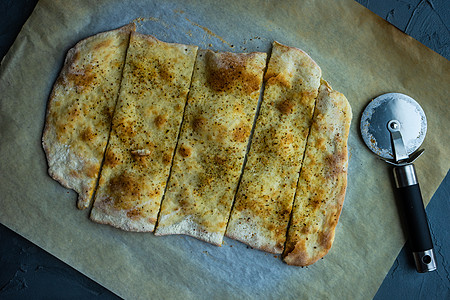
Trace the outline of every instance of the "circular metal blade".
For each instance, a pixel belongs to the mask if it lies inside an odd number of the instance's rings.
[[[390,93],[379,96],[369,103],[362,114],[360,126],[361,133],[364,141],[371,151],[380,156],[386,159],[393,159],[394,157],[391,140],[391,136],[387,126],[390,121],[395,120],[399,121],[400,125],[400,130],[407,153],[409,155],[417,150],[422,143],[426,135],[427,125],[425,114],[419,104],[412,98],[406,95],[399,93]]]

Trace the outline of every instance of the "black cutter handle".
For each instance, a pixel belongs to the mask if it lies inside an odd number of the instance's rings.
[[[404,212],[406,225],[410,242],[414,257],[417,271],[422,273],[435,270],[436,268],[436,261],[434,253],[432,241],[426,215],[418,182],[414,166],[413,164],[407,164],[409,165],[400,166],[393,168],[397,192],[397,196]]]

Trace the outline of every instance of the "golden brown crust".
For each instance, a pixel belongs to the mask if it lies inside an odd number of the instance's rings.
[[[196,46],[181,45],[162,42],[151,36],[137,33],[132,33],[123,74],[121,89],[114,117],[111,134],[91,215],[91,219],[100,223],[105,223],[125,230],[136,231],[153,231],[170,168],[170,162],[173,155],[182,118],[183,110],[179,108],[185,105],[197,50]]]
[[[327,254],[333,243],[335,230],[343,204],[347,182],[348,155],[347,142],[352,114],[350,106],[344,95],[332,90],[328,83],[322,80],[316,105],[313,122],[305,151],[305,156],[298,185],[283,258],[286,263],[299,266],[306,266],[312,264]]]
[[[321,70],[313,60],[305,53],[299,49],[282,45],[275,41],[265,78],[265,90],[260,112],[257,121],[247,161],[231,215],[226,234],[227,236],[238,240],[258,249],[273,253],[282,253],[290,214],[309,127],[311,123],[315,99],[320,82]]]
[[[90,203],[97,179],[111,124],[111,118],[115,105],[120,84],[121,74],[130,32],[135,30],[134,24],[130,24],[118,29],[98,34],[81,41],[68,51],[63,68],[54,86],[48,102],[46,122],[42,139],[43,147],[46,154],[49,167],[49,175],[66,187],[75,190],[79,195],[77,204],[80,209],[88,207]]]
[[[182,128],[165,197],[163,201],[155,235],[176,234],[187,234],[220,246],[222,241],[243,162],[251,127],[256,109],[263,72],[265,65],[266,54],[262,53],[239,54],[227,53],[215,53],[211,51],[201,50],[198,54]]]
[[[260,89],[261,81],[259,77],[246,71],[247,56],[238,56],[232,53],[224,53],[223,52],[219,60],[212,52],[205,52],[206,64],[207,83],[213,91],[224,92],[230,91],[236,88],[236,86],[240,85],[245,94],[250,94]]]

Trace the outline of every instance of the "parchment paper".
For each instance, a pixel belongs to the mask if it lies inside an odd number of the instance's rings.
[[[205,3],[201,1],[61,1],[43,0],[37,6],[1,65],[0,74],[1,101],[0,106],[0,221],[7,226],[124,298],[179,298],[276,298],[337,298],[341,299],[372,298],[405,241],[392,191],[390,167],[376,158],[364,145],[358,130],[361,112],[370,99],[385,92],[403,92],[415,98],[422,106],[428,118],[428,132],[423,147],[427,150],[416,164],[425,202],[429,200],[449,168],[448,89],[450,82],[450,62],[393,27],[352,0],[342,1],[217,1]],[[80,211],[75,208],[76,194],[60,186],[47,175],[47,167],[41,143],[47,99],[68,49],[81,39],[99,32],[119,27],[138,18],[138,32],[152,34],[165,41],[196,44],[203,48],[236,52],[269,51],[272,40],[305,49],[323,69],[323,75],[335,89],[344,93],[351,103],[354,115],[349,143],[351,151],[348,191],[333,247],[324,259],[307,268],[290,267],[273,255],[251,249],[238,242],[226,238],[223,247],[216,247],[185,236],[156,237],[149,233],[128,233],[88,221],[88,210]]]

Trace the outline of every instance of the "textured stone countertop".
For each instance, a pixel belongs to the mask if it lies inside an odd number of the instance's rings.
[[[0,299],[117,299],[117,296],[30,242],[0,224]],[[450,249],[449,217],[450,209],[450,174],[449,172],[426,208],[434,242],[438,265],[438,271],[422,274],[416,273],[407,243],[400,253],[378,291],[374,299],[450,299],[450,276],[449,271]],[[450,59],[450,0],[380,0],[376,1],[356,0],[361,4],[388,21],[401,30],[448,59]],[[0,4],[0,57],[4,56],[19,32],[21,27],[29,16],[37,2],[36,0],[2,0]]]

